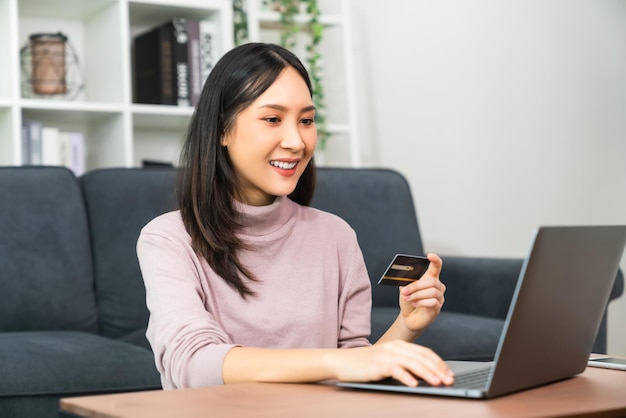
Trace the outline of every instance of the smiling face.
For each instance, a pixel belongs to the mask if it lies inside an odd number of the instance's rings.
[[[226,147],[237,178],[236,199],[246,204],[258,206],[271,204],[276,196],[285,196],[293,192],[301,176],[313,155],[317,138],[317,131],[314,121],[315,111],[309,90],[301,75],[294,68],[287,66],[270,87],[238,115],[232,128],[222,139],[222,146]]]

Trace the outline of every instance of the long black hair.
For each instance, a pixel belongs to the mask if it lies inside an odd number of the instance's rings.
[[[191,235],[193,249],[206,259],[213,270],[244,297],[254,295],[241,276],[249,280],[255,280],[249,269],[240,262],[238,252],[246,246],[235,234],[240,227],[234,201],[237,179],[225,147],[221,146],[221,140],[233,127],[237,116],[272,85],[285,68],[292,67],[298,71],[311,91],[311,85],[307,70],[296,56],[288,50],[277,45],[262,43],[248,43],[230,50],[217,63],[208,76],[189,126],[181,154],[177,193],[179,207],[186,230]],[[315,166],[312,158],[289,198],[300,204],[309,205],[315,189]]]

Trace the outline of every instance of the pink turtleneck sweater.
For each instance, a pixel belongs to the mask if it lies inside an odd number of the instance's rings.
[[[244,299],[209,267],[208,263],[194,252],[178,211],[159,216],[144,227],[138,240],[137,252],[145,284],[150,318],[147,333],[164,389],[222,384],[222,363],[227,352],[235,345],[269,348],[344,348],[369,345],[371,302],[370,284],[362,255],[354,232],[346,222],[334,215],[297,204],[285,197],[279,197],[271,206],[255,207],[237,203],[237,209],[241,212],[244,226],[238,235],[254,249],[241,251],[240,258],[259,281],[247,283],[257,296]]]

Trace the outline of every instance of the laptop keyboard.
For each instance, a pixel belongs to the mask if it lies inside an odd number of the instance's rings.
[[[481,389],[486,387],[489,376],[491,371],[490,367],[480,369],[466,372],[455,375],[455,379],[454,383],[452,387],[472,389]]]
[[[491,366],[478,369],[462,372],[456,374],[454,384],[450,387],[454,388],[473,389],[481,389],[486,388],[488,379],[492,368]],[[396,386],[404,386],[404,384],[392,378],[387,378],[377,382],[382,384]],[[419,386],[425,387],[432,386],[427,382],[419,378]]]

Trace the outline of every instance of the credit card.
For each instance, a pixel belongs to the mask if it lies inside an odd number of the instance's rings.
[[[428,268],[430,263],[426,257],[409,255],[397,254],[392,261],[378,282],[379,285],[384,285],[403,286],[421,278]]]

